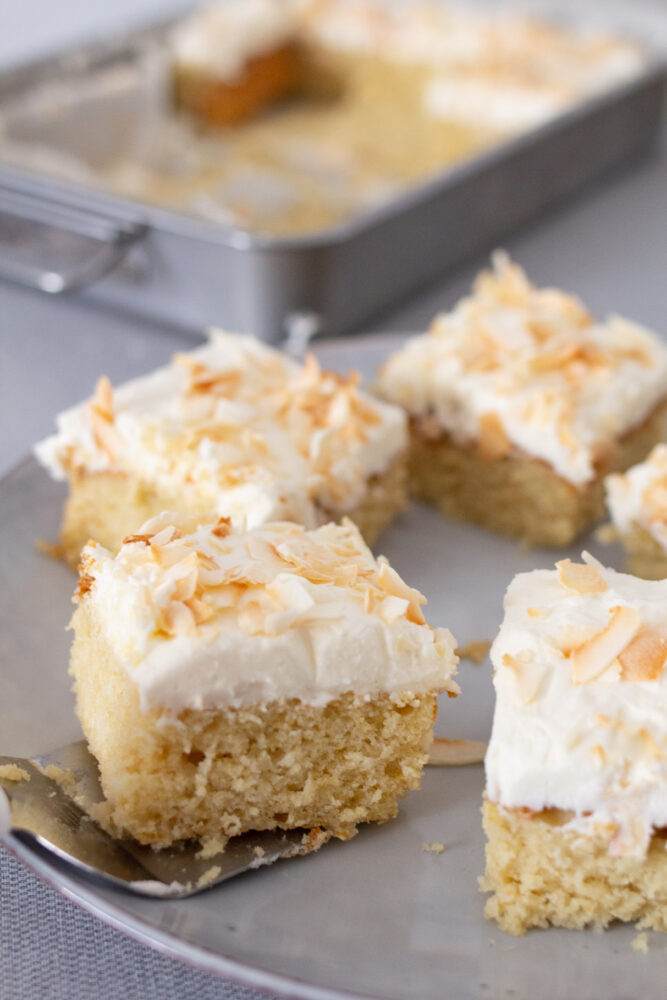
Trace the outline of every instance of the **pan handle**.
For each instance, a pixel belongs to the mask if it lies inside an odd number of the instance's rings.
[[[144,223],[116,219],[27,195],[13,190],[0,188],[0,277],[52,294],[59,294],[85,288],[114,269],[123,259],[129,250],[145,236],[148,228]],[[63,247],[71,260],[65,263],[56,259],[63,256]],[[56,258],[53,264],[49,257]]]

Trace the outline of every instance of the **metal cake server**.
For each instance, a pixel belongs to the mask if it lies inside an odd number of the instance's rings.
[[[85,805],[103,801],[97,764],[83,739],[51,753],[29,759],[0,756],[0,769],[13,764],[28,776],[15,780],[0,775],[0,835],[18,839],[39,852],[46,851],[70,864],[91,879],[116,886],[140,895],[179,898],[189,896],[251,869],[270,864],[279,859],[309,853],[323,842],[305,830],[252,832],[230,839],[222,851],[206,857],[197,856],[202,847],[197,842],[156,850],[129,839],[116,839],[107,834],[63,788],[63,775],[76,798]],[[9,802],[8,815],[3,826],[3,806]]]

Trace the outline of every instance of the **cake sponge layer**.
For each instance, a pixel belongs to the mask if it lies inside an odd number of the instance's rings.
[[[411,447],[408,466],[410,489],[415,497],[436,504],[445,515],[475,523],[504,535],[521,539],[532,545],[566,546],[604,514],[604,489],[601,474],[586,486],[578,487],[561,477],[545,462],[527,455],[513,454],[495,457],[485,455],[475,445],[458,445],[446,432],[435,436],[424,433],[418,420],[411,421]],[[665,407],[661,406],[639,427],[634,429],[617,442],[608,455],[605,471],[624,469],[643,458],[664,433]]]
[[[430,743],[437,703],[434,694],[383,696],[365,700],[348,693],[319,708],[289,698],[254,708],[190,711],[174,715],[140,707],[138,691],[100,631],[85,601],[75,611],[71,671],[75,679],[78,714],[91,749],[99,763],[109,825],[115,832],[129,834],[145,844],[164,845],[182,839],[236,835],[245,831],[293,827],[322,828],[343,839],[354,834],[357,823],[391,818],[397,811],[399,797],[418,786]]]
[[[484,828],[487,836],[485,877],[480,880],[480,888],[493,894],[486,903],[485,916],[497,921],[503,930],[521,936],[528,928],[552,925],[574,929],[593,927],[603,928],[615,920],[639,921],[639,927],[667,931],[667,854],[664,836],[654,833],[645,856],[610,856],[609,849],[615,830],[601,827],[597,836],[585,836],[565,826],[574,815],[556,810],[547,810],[537,813],[519,809],[503,809],[488,800],[483,807]]]

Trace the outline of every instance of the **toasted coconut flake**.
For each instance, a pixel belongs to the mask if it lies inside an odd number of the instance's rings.
[[[483,741],[475,741],[464,739],[453,739],[435,738],[431,747],[427,763],[432,766],[458,766],[482,762],[486,754],[487,744]]]
[[[238,624],[241,629],[249,635],[253,635],[261,633],[265,631],[266,611],[259,600],[249,600],[240,609],[238,613]]]
[[[602,593],[608,589],[608,585],[597,569],[593,566],[581,563],[574,563],[569,558],[556,563],[556,567],[558,571],[558,581],[566,588],[580,594]]]
[[[347,587],[353,587],[357,580],[359,575],[359,566],[355,563],[349,563],[335,567],[333,571],[333,581],[336,586]]]
[[[190,608],[180,601],[172,601],[163,609],[161,609],[158,615],[158,627],[163,631],[171,635],[191,635],[196,630],[195,618]]]
[[[87,593],[91,590],[95,582],[94,577],[86,573],[82,573],[79,578],[77,586],[74,595],[74,601],[77,602],[83,599]]]
[[[409,607],[409,601],[405,599],[389,595],[382,599],[376,610],[378,615],[386,625],[390,625],[399,618],[405,615]]]
[[[174,527],[173,519],[179,516],[169,511],[164,511],[147,520],[141,527],[141,532],[147,535],[154,536],[167,527]],[[173,537],[180,537],[180,533],[176,529]]]
[[[511,449],[511,444],[500,418],[494,413],[487,413],[482,415],[479,421],[478,451],[484,459],[496,460],[508,454]]]
[[[93,435],[96,444],[107,456],[112,462],[116,462],[123,448],[123,440],[121,436],[110,419],[100,413],[95,407],[91,406],[89,413]]]
[[[577,623],[566,623],[559,627],[557,634],[553,638],[554,645],[558,649],[565,655],[569,655],[574,650],[598,634],[598,630],[593,626]]]
[[[406,616],[409,620],[417,624],[425,624],[425,619],[420,606],[426,603],[426,598],[417,590],[408,586],[394,569],[381,556],[378,561],[380,565],[377,580],[379,586],[388,594],[407,600],[408,604]]]
[[[183,602],[187,608],[191,611],[197,626],[203,623],[212,617],[215,613],[215,609],[208,603],[198,598],[193,596]]]
[[[122,542],[123,545],[135,544],[142,544],[147,545],[151,544],[153,536],[148,534],[132,534],[125,537]]]
[[[181,535],[173,525],[168,525],[152,536],[151,543],[152,546],[160,547],[167,544]]]
[[[219,538],[225,538],[232,532],[231,520],[229,517],[220,517],[212,531],[213,535]]]
[[[107,376],[103,375],[98,380],[95,389],[93,400],[93,405],[102,416],[106,416],[109,420],[113,420],[113,390],[110,381]]]
[[[638,682],[658,680],[661,675],[667,658],[667,635],[654,629],[646,628],[639,632],[618,656],[621,667],[621,680]]]
[[[191,552],[169,568],[165,576],[165,582],[171,586],[170,593],[171,599],[177,601],[185,601],[194,595],[198,583],[199,563],[196,552]]]
[[[462,646],[457,648],[457,654],[460,659],[467,659],[479,665],[484,661],[490,649],[492,643],[487,640],[474,640]]]
[[[594,636],[570,652],[571,680],[573,684],[587,683],[599,678],[613,663],[634,637],[640,626],[640,615],[636,608],[628,606],[619,606],[611,609],[611,616],[606,626]]]

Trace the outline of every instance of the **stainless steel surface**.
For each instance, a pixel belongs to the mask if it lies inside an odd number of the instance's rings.
[[[277,865],[184,901],[145,900],[110,888],[94,887],[20,844],[12,846],[26,864],[92,912],[143,941],[204,968],[289,997],[335,1000],[351,995],[394,1000],[487,1000],[529,1000],[548,995],[550,1000],[623,1000],[630,996],[663,1000],[666,938],[649,933],[649,954],[638,954],[630,948],[635,929],[617,926],[604,934],[537,931],[518,941],[483,919],[483,897],[476,889],[483,866],[483,841],[479,811],[484,776],[481,766],[429,769],[420,792],[406,797],[397,820],[364,829],[349,843],[335,842],[298,864]],[[26,756],[43,746],[79,738],[65,668],[69,638],[62,628],[71,611],[72,573],[34,551],[33,540],[55,536],[64,489],[26,462],[0,488],[0,546],[11,573],[0,611],[0,726],[7,750]],[[553,564],[554,552],[522,552],[513,543],[447,519],[416,504],[381,539],[380,548],[404,576],[428,596],[430,621],[450,626],[461,643],[492,637],[501,618],[503,590],[514,572]],[[441,704],[437,735],[483,739],[488,735],[493,704],[489,662],[460,665],[461,698]],[[356,364],[369,377],[400,338],[376,337],[316,345],[321,362],[340,371]],[[623,293],[622,275],[597,273],[599,297],[626,313],[631,296]],[[619,564],[618,549],[603,549],[589,537],[581,543],[610,564]],[[442,856],[423,852],[422,843],[444,842]],[[517,257],[531,264],[530,244]],[[544,272],[544,254],[532,269]],[[627,268],[629,237],[622,258]]]
[[[200,843],[184,844],[156,851],[130,839],[113,839],[90,817],[88,809],[103,799],[96,760],[89,752],[85,740],[79,740],[60,749],[31,758],[0,756],[0,768],[9,764],[19,767],[28,777],[18,781],[0,777],[0,785],[9,800],[12,825],[10,836],[28,846],[43,848],[98,883],[110,884],[141,896],[181,899],[189,897],[245,872],[269,865],[280,859],[307,853],[307,830],[255,832],[232,838],[223,850],[201,857]],[[49,768],[56,768],[60,778],[49,772]],[[63,779],[68,782],[66,792]]]
[[[77,291],[87,287],[118,267],[128,252],[145,234],[147,228],[141,224],[117,222],[89,212],[85,212],[54,203],[37,200],[17,192],[9,193],[0,189],[0,276],[52,294]]]
[[[452,267],[615,167],[632,161],[647,153],[659,127],[665,79],[664,69],[656,62],[640,77],[614,91],[579,106],[541,128],[460,164],[348,223],[313,235],[291,238],[260,236],[193,219],[179,213],[101,193],[80,183],[57,181],[36,172],[0,165],[0,186],[10,198],[18,193],[147,228],[145,237],[123,257],[123,262],[84,293],[96,301],[195,331],[213,323],[251,331],[273,342],[283,339],[288,318],[295,313],[313,313],[321,317],[321,333],[336,334],[352,329]],[[131,59],[134,41],[125,39],[119,45],[80,51],[67,62],[53,60],[0,77],[0,85],[14,92],[50,75],[57,80],[59,72],[84,73],[89,62],[103,58],[107,65]],[[105,142],[113,131],[111,118],[105,127],[103,109],[96,123]]]

